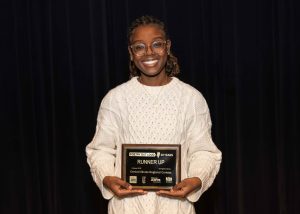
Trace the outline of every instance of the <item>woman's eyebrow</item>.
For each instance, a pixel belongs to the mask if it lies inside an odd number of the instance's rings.
[[[152,42],[156,40],[157,39],[164,39],[164,37],[160,36],[156,37],[152,40]],[[132,42],[132,44],[135,43],[139,42],[144,43],[146,42],[142,40],[136,40]]]

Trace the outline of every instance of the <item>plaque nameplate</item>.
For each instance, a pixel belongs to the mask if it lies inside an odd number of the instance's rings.
[[[122,179],[131,184],[134,189],[158,190],[159,189],[171,189],[176,183],[180,182],[181,169],[181,146],[173,144],[122,144]]]

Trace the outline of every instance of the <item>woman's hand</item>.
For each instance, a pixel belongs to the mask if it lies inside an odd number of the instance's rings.
[[[107,187],[118,197],[126,197],[130,196],[143,195],[147,193],[146,191],[139,189],[132,189],[132,186],[128,183],[121,179],[115,176],[106,176],[103,180],[103,184]]]
[[[200,179],[196,177],[192,177],[194,178],[187,178],[182,181],[174,186],[170,191],[162,190],[159,191],[158,190],[157,195],[168,197],[181,198],[186,198],[187,195],[193,191],[197,189],[200,189],[202,185],[202,183]]]

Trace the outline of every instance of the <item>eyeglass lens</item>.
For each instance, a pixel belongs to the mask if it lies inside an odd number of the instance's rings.
[[[144,55],[145,55],[148,50],[148,46],[146,44],[142,43],[136,43],[138,44],[133,44],[131,47],[133,51],[133,53],[139,56]],[[161,40],[157,40],[153,42],[152,41],[150,48],[151,46],[151,50],[156,53],[160,53],[165,50],[165,45],[166,41]]]

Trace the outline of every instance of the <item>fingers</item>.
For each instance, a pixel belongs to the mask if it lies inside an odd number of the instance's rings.
[[[185,198],[187,194],[187,191],[180,189],[182,190],[177,190],[171,189],[170,191],[162,190],[158,191],[157,194],[158,195],[166,197],[181,198]]]
[[[175,190],[179,190],[185,187],[187,185],[183,182],[181,182],[177,184],[172,188]]]
[[[162,190],[158,191],[157,194],[161,196],[170,197],[180,198],[184,198],[190,193],[195,190],[199,188],[201,188],[202,183],[200,179],[198,178],[192,177],[194,178],[187,178],[185,179],[181,182],[175,185],[170,191]]]
[[[131,197],[141,195],[147,194],[147,192],[143,190],[139,189],[135,189],[129,190],[125,189],[121,189],[119,190],[118,190],[116,194],[117,196],[122,198],[123,197],[129,197],[129,196]]]
[[[146,194],[147,192],[143,190],[139,189],[133,189],[131,185],[123,180],[117,177],[113,176],[107,176],[103,181],[108,188],[118,197],[123,197],[141,195]]]
[[[131,190],[132,188],[132,186],[130,184],[123,180],[119,178],[117,178],[116,183],[118,184],[122,187],[128,190]]]
[[[127,189],[131,190],[130,189],[132,188],[130,184],[115,176],[106,176],[103,180],[103,184],[109,188],[111,189],[115,187],[116,185],[119,189],[119,187]]]

